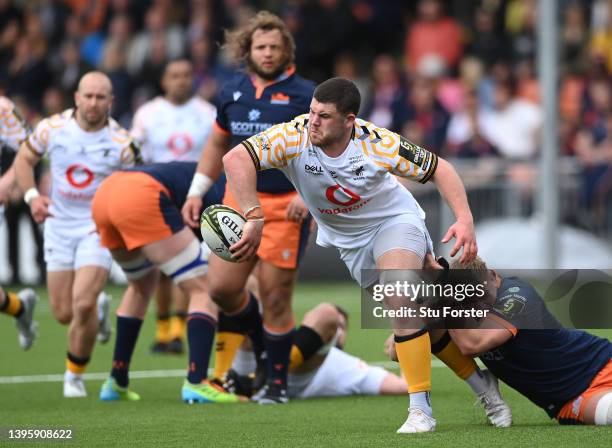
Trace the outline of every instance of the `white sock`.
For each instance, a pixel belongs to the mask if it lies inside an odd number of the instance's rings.
[[[431,417],[432,415],[432,409],[429,395],[429,391],[425,391],[427,392],[423,392],[411,393],[409,394],[410,402],[410,408],[417,408],[421,410]]]
[[[489,383],[487,379],[480,369],[477,368],[469,377],[465,380],[473,391],[478,395],[482,394],[488,390]]]
[[[67,381],[71,381],[76,379],[80,379],[82,376],[83,375],[79,374],[69,371],[71,370],[66,370],[64,376],[64,380]]]
[[[236,353],[232,364],[232,368],[240,375],[245,376],[255,372],[256,368],[256,362],[254,354],[252,351],[247,351],[240,349]]]
[[[97,302],[98,320],[100,322],[102,322],[104,316],[103,315],[103,311],[100,305],[100,303],[104,296],[105,296],[105,292],[100,292],[100,293],[97,298]]]

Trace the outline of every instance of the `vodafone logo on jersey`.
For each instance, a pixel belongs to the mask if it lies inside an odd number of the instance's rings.
[[[339,185],[335,185],[327,188],[326,192],[326,196],[329,201],[337,205],[344,206],[349,206],[354,204],[358,202],[361,198],[360,196],[350,190]]]
[[[80,189],[84,189],[92,183],[94,179],[94,173],[85,166],[80,164],[74,164],[69,166],[66,172],[66,176],[69,184],[75,188]]]
[[[193,147],[193,142],[191,138],[188,134],[180,133],[173,133],[168,140],[167,145],[171,152],[177,157],[190,152]]]
[[[361,208],[370,202],[371,198],[364,201],[360,200],[363,199],[357,194],[346,188],[339,185],[336,185],[326,188],[326,197],[331,203],[341,206],[329,209],[318,208],[319,213],[331,215],[344,214],[353,212]]]

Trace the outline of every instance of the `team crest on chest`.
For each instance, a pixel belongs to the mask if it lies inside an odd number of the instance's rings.
[[[251,109],[248,114],[248,119],[251,121],[255,121],[259,119],[261,115],[261,112],[257,109]]]

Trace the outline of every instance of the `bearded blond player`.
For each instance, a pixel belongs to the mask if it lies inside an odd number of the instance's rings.
[[[102,247],[91,214],[91,200],[101,181],[115,170],[133,163],[140,156],[130,137],[109,115],[113,98],[111,81],[101,72],[89,72],[82,77],[74,97],[76,107],[42,120],[21,146],[15,161],[16,178],[35,221],[44,224],[44,249],[47,268],[47,285],[53,315],[62,325],[69,325],[67,358],[63,392],[65,397],[85,397],[86,393],[82,375],[90,359],[99,329],[103,330],[99,335],[102,341],[110,336],[110,323],[108,319],[109,298],[102,291],[107,280],[112,259],[108,250]],[[35,166],[46,153],[49,159],[52,179],[51,197],[42,196],[35,187],[33,172]]]

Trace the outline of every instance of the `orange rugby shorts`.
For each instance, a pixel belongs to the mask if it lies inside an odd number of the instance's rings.
[[[172,202],[168,191],[165,186],[149,175],[139,171],[121,171],[114,173],[102,182],[93,199],[92,208],[93,218],[101,238],[101,244],[109,249],[123,249],[132,250],[169,237],[183,228],[184,224],[179,210]]]
[[[310,215],[301,223],[297,223],[287,220],[285,215],[287,206],[298,193],[294,191],[281,194],[257,192],[258,198],[260,202],[265,220],[261,243],[257,253],[258,257],[262,260],[280,268],[291,269],[297,269],[307,244],[310,232],[310,225],[311,219]],[[242,212],[233,197],[229,188],[226,188],[223,203],[237,210]]]
[[[584,423],[584,413],[586,405],[590,398],[594,394],[608,390],[612,391],[612,358],[597,374],[589,386],[583,393],[571,400],[562,407],[556,418],[561,423]]]

